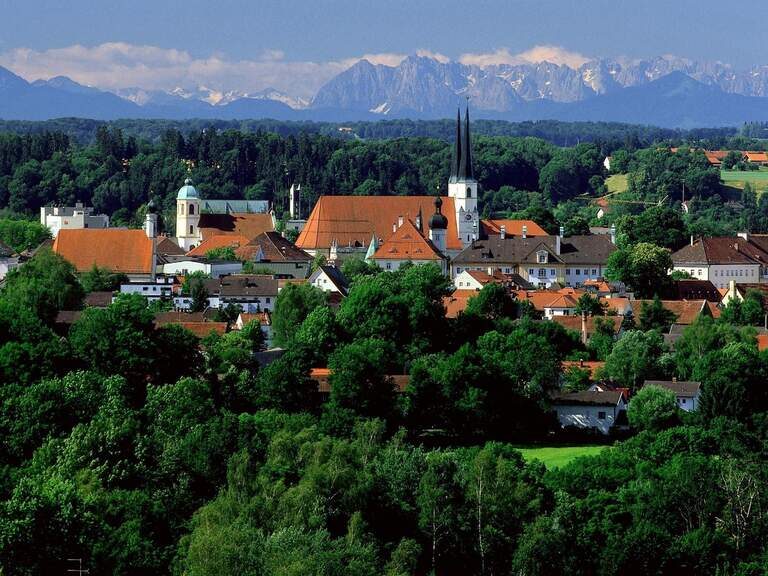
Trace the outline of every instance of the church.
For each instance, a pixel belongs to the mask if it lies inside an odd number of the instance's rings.
[[[275,231],[274,215],[269,211],[268,201],[252,200],[204,200],[188,177],[177,193],[176,235],[175,239],[179,247],[186,251],[193,249],[203,241],[215,235],[230,235],[243,236],[250,239],[254,238],[265,232]]]
[[[371,244],[377,246],[386,242],[407,220],[421,227],[423,215],[425,224],[436,211],[434,196],[327,196],[320,197],[296,242],[296,246],[311,254],[335,255],[340,261],[349,256],[367,254]],[[482,235],[485,221],[480,220],[478,210],[478,185],[474,175],[472,161],[469,113],[467,109],[462,130],[461,114],[457,112],[456,133],[447,196],[439,197],[440,214],[447,220],[445,230],[437,231],[442,253],[451,258]],[[425,237],[432,236],[431,231],[422,230]]]

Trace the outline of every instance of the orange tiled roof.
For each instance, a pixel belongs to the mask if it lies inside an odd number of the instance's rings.
[[[631,304],[628,298],[621,297],[617,297],[605,298],[601,297],[598,301],[606,306],[606,310],[610,310],[614,311],[620,315],[626,314],[627,310],[631,308]]]
[[[522,228],[526,225],[526,236],[546,236],[547,232],[540,227],[537,223],[531,220],[495,219],[485,219],[480,222],[483,227],[486,234],[495,235],[500,234],[501,226],[505,226],[505,233],[509,236],[522,236]]]
[[[418,261],[427,260],[438,261],[442,259],[442,255],[437,250],[430,241],[426,240],[410,220],[405,220],[403,224],[379,247],[374,256],[375,260],[413,260]]]
[[[758,334],[757,336],[757,340],[758,350],[761,351],[768,349],[768,334]]]
[[[309,374],[309,378],[317,382],[318,386],[318,392],[325,393],[330,393],[330,387],[329,378],[332,372],[327,368],[312,368]],[[391,374],[386,376],[392,380],[396,390],[399,392],[404,392],[407,387],[411,377],[407,374]]]
[[[517,300],[521,301],[528,300],[536,310],[542,311],[546,308],[574,308],[578,302],[578,298],[585,292],[576,290],[572,288],[566,288],[556,291],[541,290],[535,291],[518,290],[513,292],[516,296]]]
[[[597,371],[605,366],[605,361],[585,361],[579,360],[577,361],[563,361],[561,364],[562,371],[564,372],[571,368],[579,368],[588,370],[590,374],[590,378],[594,378]]]
[[[215,234],[209,236],[201,242],[198,246],[187,252],[187,256],[205,256],[209,251],[220,248],[230,247],[236,249],[249,243],[250,239],[242,235],[234,234]]]
[[[749,162],[760,163],[768,163],[768,153],[761,151],[746,151],[745,154]]]
[[[239,313],[239,319],[243,326],[252,321],[254,321],[267,326],[271,325],[271,314],[267,311],[257,313]]]
[[[446,317],[451,318],[456,318],[459,314],[464,312],[470,298],[478,294],[478,290],[455,290],[451,295],[443,297],[443,304],[446,310]]]
[[[203,240],[205,240],[212,236],[224,234],[245,236],[248,240],[254,238],[261,233],[274,230],[274,226],[271,214],[254,213],[210,214],[204,213],[200,216],[199,227]]]
[[[661,300],[662,306],[667,310],[671,311],[676,316],[675,323],[685,325],[692,324],[702,313],[706,314],[710,313],[710,309],[706,300],[684,300],[680,301],[670,300]],[[649,306],[653,304],[653,300],[635,300],[633,303],[633,309],[635,317],[639,317],[641,312],[643,303],[645,303]]]
[[[115,229],[61,229],[53,244],[53,250],[74,265],[78,272],[86,272],[95,265],[116,272],[131,274],[150,274],[152,267],[152,240],[148,238],[143,230]]]
[[[321,196],[316,204],[296,242],[297,247],[305,250],[328,249],[335,239],[339,246],[349,245],[363,247],[369,245],[372,235],[381,240],[392,235],[392,226],[401,218],[415,220],[420,210],[424,226],[435,211],[433,196]],[[453,197],[442,197],[442,212],[447,218],[446,245],[449,250],[460,250],[462,246],[457,230]]]
[[[226,332],[227,326],[227,322],[178,322],[177,324],[193,333],[196,337],[201,338],[207,337],[213,332],[220,336]]]
[[[613,326],[614,334],[618,334],[624,317],[618,316],[591,316],[586,319],[586,330],[588,337],[596,332],[597,318]],[[573,331],[580,333],[582,328],[581,324],[582,320],[580,316],[554,316],[552,320],[567,329]]]

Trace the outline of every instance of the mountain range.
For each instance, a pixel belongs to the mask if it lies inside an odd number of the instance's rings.
[[[34,120],[73,116],[105,120],[121,118],[210,119],[272,118],[278,120],[344,121],[389,118],[413,118],[426,119],[452,117],[458,104],[469,98],[475,118],[515,120],[618,121],[678,128],[737,125],[747,121],[768,121],[768,65],[740,72],[723,63],[703,63],[671,57],[632,61],[595,59],[577,68],[549,63],[495,64],[484,67],[411,55],[394,67],[361,60],[323,85],[311,101],[269,88],[256,93],[216,90],[201,86],[193,90],[177,88],[166,92],[137,87],[110,92],[86,86],[62,76],[29,82],[0,66],[0,118]]]

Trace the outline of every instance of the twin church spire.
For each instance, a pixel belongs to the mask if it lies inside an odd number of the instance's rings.
[[[471,152],[469,117],[468,106],[465,115],[464,130],[461,129],[461,117],[460,110],[457,110],[457,114],[456,133],[454,151],[452,159],[450,179],[452,182],[461,181],[474,180]]]

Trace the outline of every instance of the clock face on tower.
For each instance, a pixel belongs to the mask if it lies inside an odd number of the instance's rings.
[[[465,216],[465,220],[467,221],[471,221],[472,219],[472,215],[471,213],[467,213]]]

